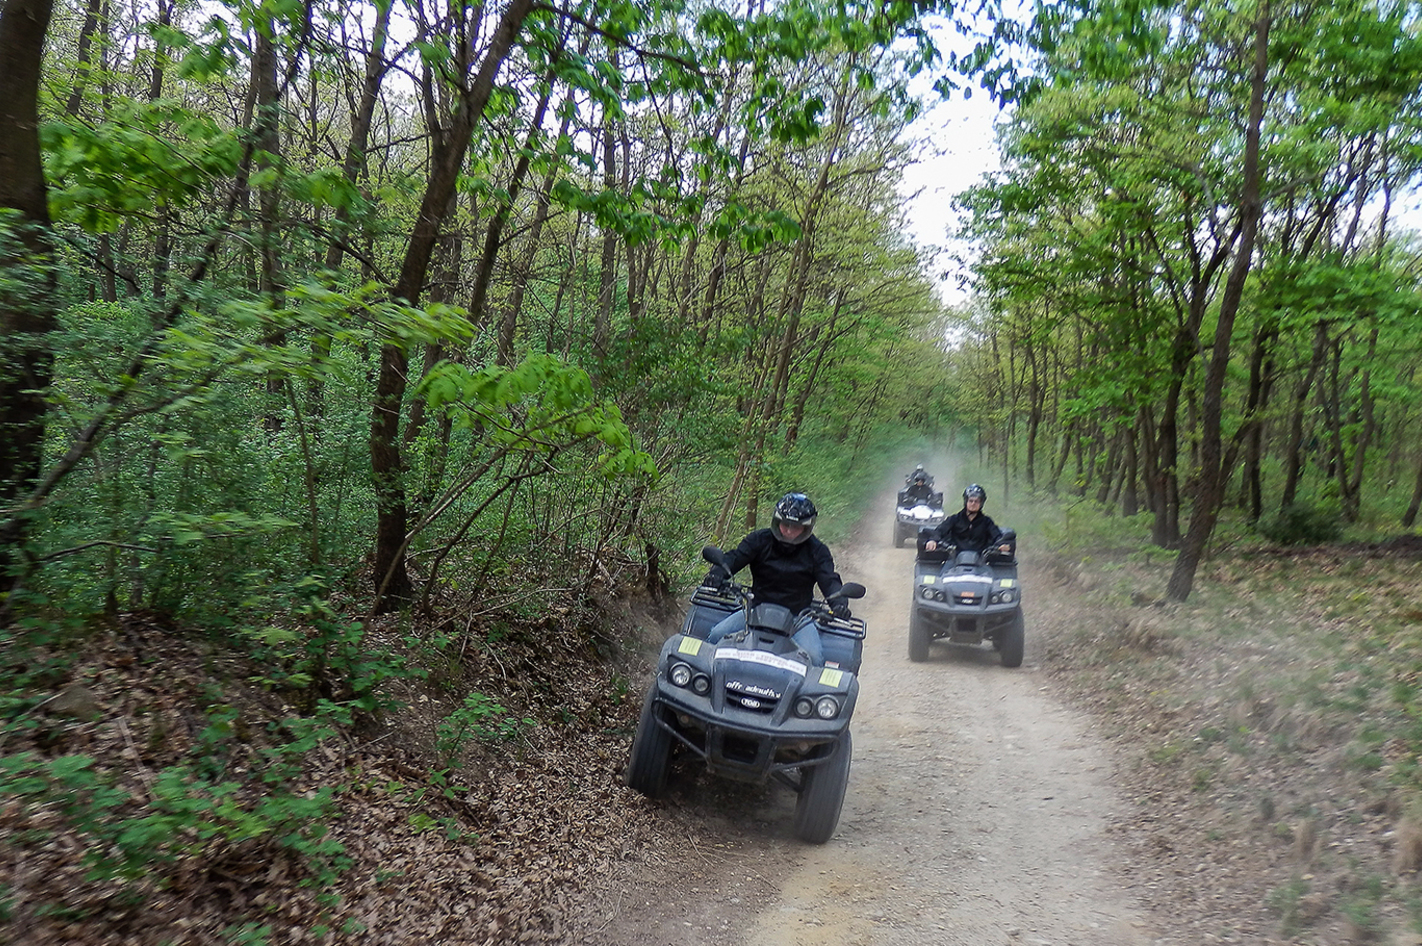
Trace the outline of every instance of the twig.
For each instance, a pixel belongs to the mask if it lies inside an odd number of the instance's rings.
[[[97,546],[108,546],[116,548],[156,554],[160,550],[153,548],[107,540],[94,540],[77,546],[51,553],[36,558],[36,562],[45,562],[82,551]]]
[[[123,736],[128,749],[133,752],[138,771],[139,778],[143,782],[150,801],[154,799],[152,775],[143,764],[125,719],[121,716],[116,719],[117,725]]]

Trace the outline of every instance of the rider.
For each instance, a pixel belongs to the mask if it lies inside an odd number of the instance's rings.
[[[901,495],[901,505],[913,505],[930,502],[933,497],[932,480],[921,464],[905,479],[907,484]]]
[[[804,493],[787,493],[775,505],[770,528],[750,532],[736,548],[725,554],[726,570],[714,565],[702,583],[708,587],[721,587],[739,570],[749,564],[752,574],[752,592],[755,602],[779,604],[798,614],[810,607],[816,583],[827,598],[833,595],[843,587],[828,546],[812,534],[817,513],[815,506]],[[811,615],[802,614],[792,638],[814,664],[823,664],[824,658],[818,627]],[[711,627],[706,638],[711,644],[744,629],[746,617],[743,610],[738,610]],[[846,604],[840,603],[833,608],[836,617],[847,618],[851,612]]]
[[[922,548],[927,551],[933,551],[945,546],[953,546],[966,551],[980,551],[994,545],[998,545],[998,551],[1007,554],[1011,552],[1011,545],[1001,542],[1002,531],[989,516],[981,511],[987,497],[985,488],[975,483],[969,485],[963,492],[964,508],[949,517],[936,528],[921,533]]]

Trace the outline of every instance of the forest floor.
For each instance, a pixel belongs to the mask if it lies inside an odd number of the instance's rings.
[[[936,643],[926,664],[909,663],[906,649],[912,549],[892,549],[885,510],[838,557],[841,573],[870,587],[855,611],[869,622],[849,790],[837,836],[820,848],[801,844],[791,836],[792,794],[778,785],[756,790],[717,780],[689,765],[674,769],[670,797],[652,810],[655,837],[638,870],[604,882],[584,900],[569,940],[614,946],[753,943],[766,946],[939,944],[1101,946],[1416,944],[1419,843],[1408,794],[1387,777],[1385,757],[1406,755],[1401,743],[1366,738],[1386,685],[1362,685],[1367,658],[1329,641],[1366,638],[1351,622],[1368,616],[1327,607],[1335,558],[1372,559],[1369,594],[1405,610],[1422,590],[1416,549],[1406,542],[1366,555],[1325,550],[1273,556],[1242,566],[1211,565],[1202,573],[1193,605],[1164,605],[1152,592],[1169,568],[1072,562],[1033,552],[1029,536],[1021,554],[1029,643],[1023,668],[1003,669],[992,651]],[[1251,591],[1272,588],[1284,593],[1267,601],[1248,601]]]

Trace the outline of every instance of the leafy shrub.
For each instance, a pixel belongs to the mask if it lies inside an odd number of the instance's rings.
[[[1278,514],[1259,521],[1258,532],[1279,545],[1319,544],[1338,540],[1341,534],[1341,526],[1336,516],[1316,509],[1313,505],[1305,502],[1297,502],[1283,507]]]
[[[527,718],[520,720],[510,715],[507,709],[482,694],[472,693],[466,697],[461,707],[442,720],[438,725],[437,751],[451,765],[471,738],[486,742],[508,741],[517,737],[522,731],[535,725],[535,721]]]
[[[199,777],[189,766],[179,765],[160,770],[148,788],[149,800],[144,804],[114,783],[112,776],[96,768],[92,757],[71,754],[47,760],[27,751],[0,760],[0,797],[13,799],[23,808],[55,806],[72,828],[94,841],[84,853],[91,879],[138,879],[154,867],[206,849],[213,842],[237,844],[267,837],[304,858],[324,887],[348,864],[343,847],[330,837],[327,822],[336,815],[331,788],[323,788],[311,796],[277,791],[246,799],[243,784],[232,781],[210,782]]]

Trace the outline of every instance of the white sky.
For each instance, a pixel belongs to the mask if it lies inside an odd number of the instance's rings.
[[[931,253],[930,271],[935,275],[940,297],[951,304],[965,300],[967,294],[958,286],[959,269],[952,256],[966,252],[966,245],[950,237],[962,221],[951,205],[954,196],[978,183],[983,174],[999,169],[994,126],[1001,112],[989,94],[975,87],[971,98],[965,99],[960,89],[948,100],[940,99],[931,86],[935,76],[924,75],[910,83],[910,90],[930,106],[909,128],[909,133],[919,140],[918,162],[906,171],[899,190],[908,200],[907,210],[909,237]],[[941,49],[967,54],[975,43],[940,18],[928,20],[929,29]]]
[[[978,183],[983,174],[999,169],[993,126],[1000,110],[987,94],[980,91],[967,101],[958,94],[951,100],[938,102],[911,125],[909,130],[922,141],[918,162],[906,171],[899,191],[908,198],[909,234],[919,246],[940,250],[932,259],[940,294],[948,302],[962,301],[966,294],[958,287],[957,272],[949,251],[965,248],[950,236],[962,221],[951,205],[955,195]]]

